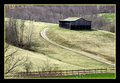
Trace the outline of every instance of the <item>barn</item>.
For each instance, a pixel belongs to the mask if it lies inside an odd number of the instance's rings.
[[[80,17],[69,17],[65,19],[60,19],[59,22],[59,27],[68,29],[73,30],[91,30],[91,21],[86,20]]]

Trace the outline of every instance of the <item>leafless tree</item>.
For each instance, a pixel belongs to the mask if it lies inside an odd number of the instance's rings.
[[[5,22],[5,40],[6,42],[14,45],[18,45],[18,36],[17,23],[18,23],[16,19],[9,18],[11,19],[7,19],[9,20]]]
[[[33,65],[31,61],[27,61],[29,62],[24,63],[24,68],[26,71],[26,73],[32,72],[31,71]]]
[[[7,55],[6,54],[9,49],[9,45],[6,44],[5,49],[4,47],[5,51],[5,54],[4,61],[5,59],[4,64],[5,64],[4,67],[5,69],[4,74],[6,75],[10,73],[17,72],[14,70],[18,67],[23,65],[27,60],[27,58],[25,57],[18,57],[16,54],[18,50],[18,49],[14,51]]]
[[[44,76],[45,74],[49,75],[51,74],[55,74],[57,73],[51,71],[56,71],[60,69],[58,68],[57,64],[52,64],[48,59],[44,61],[43,60],[43,65],[42,66],[38,66],[37,71],[39,72],[39,76],[43,76],[42,75]],[[45,71],[50,71],[47,73],[45,73]]]
[[[27,29],[26,36],[27,44],[27,48],[30,48],[31,46],[33,33],[33,28],[34,26],[32,20],[31,22],[30,20],[29,25]]]
[[[41,21],[54,23],[58,23],[59,21],[59,19],[63,19],[69,17],[82,17],[86,18],[86,15],[91,15],[91,18],[91,19],[94,20],[96,19],[93,19],[92,18],[94,18],[93,14],[101,13],[106,12],[115,12],[115,7],[112,5],[28,5],[24,8],[19,8],[15,7],[14,9],[10,9],[6,7],[6,17],[13,17],[23,19],[32,20]],[[18,12],[17,14],[19,14],[19,17],[16,15],[15,16],[16,12]],[[104,29],[103,27],[102,29]]]
[[[100,30],[104,29],[104,28],[107,24],[107,22],[105,21],[106,20],[101,17],[97,17],[96,19],[93,19],[92,23],[92,27],[95,27],[95,29],[100,29]]]
[[[16,54],[15,53],[15,51],[11,56],[7,57],[5,57],[5,74],[6,74],[10,73],[15,72],[15,68],[16,68],[23,65],[26,60],[25,61],[25,57],[14,58],[16,57],[12,55]]]
[[[23,36],[24,38],[23,34],[25,26],[25,21],[23,20],[21,20],[20,27],[20,41],[19,39],[20,48],[23,44]]]
[[[58,64],[52,64],[48,59],[42,62],[44,63],[39,67],[38,66],[38,71],[57,71],[59,69],[57,65]]]
[[[110,28],[110,31],[114,33],[115,31],[115,25],[114,24],[110,24],[109,28],[110,26],[109,30]]]
[[[20,31],[18,31],[18,23],[17,19],[9,18],[7,22],[6,20],[5,27],[5,41],[10,44],[21,47],[22,44],[23,46],[23,34],[25,25],[24,24],[25,21],[23,20],[20,21],[22,22],[19,22]]]

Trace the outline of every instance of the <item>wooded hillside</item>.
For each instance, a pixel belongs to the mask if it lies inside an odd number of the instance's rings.
[[[59,19],[63,19],[69,17],[82,17],[88,20],[91,20],[92,22],[92,27],[96,29],[100,29],[109,31],[114,32],[114,24],[109,27],[112,27],[113,29],[108,29],[109,26],[108,26],[106,24],[110,25],[112,23],[106,23],[104,19],[98,17],[98,14],[101,13],[113,13],[115,12],[115,8],[114,5],[6,5],[5,8],[5,17],[10,17],[19,19],[30,20],[40,21],[44,22],[55,23],[59,23]],[[103,24],[104,26],[104,27],[102,26]],[[100,24],[100,28],[99,26]],[[106,25],[107,27],[106,29]]]

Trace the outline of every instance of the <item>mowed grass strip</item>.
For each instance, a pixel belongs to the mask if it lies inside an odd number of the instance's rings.
[[[78,75],[72,75],[66,76],[62,76],[58,77],[60,76],[56,77],[47,77],[51,79],[51,78],[54,79],[115,79],[115,74],[113,73],[107,73],[101,74],[103,73],[99,74],[92,74]],[[44,77],[44,79],[45,79],[45,78]]]
[[[84,74],[78,75],[74,75],[62,76],[50,77],[51,76],[47,77],[39,77],[27,78],[27,77],[24,79],[115,79],[116,77],[115,73],[99,73],[97,74],[86,74],[82,75]]]

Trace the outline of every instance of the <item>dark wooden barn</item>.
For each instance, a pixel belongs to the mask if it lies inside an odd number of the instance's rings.
[[[68,18],[59,20],[59,27],[73,30],[91,30],[91,21],[88,21],[82,18],[76,17],[70,17]]]

